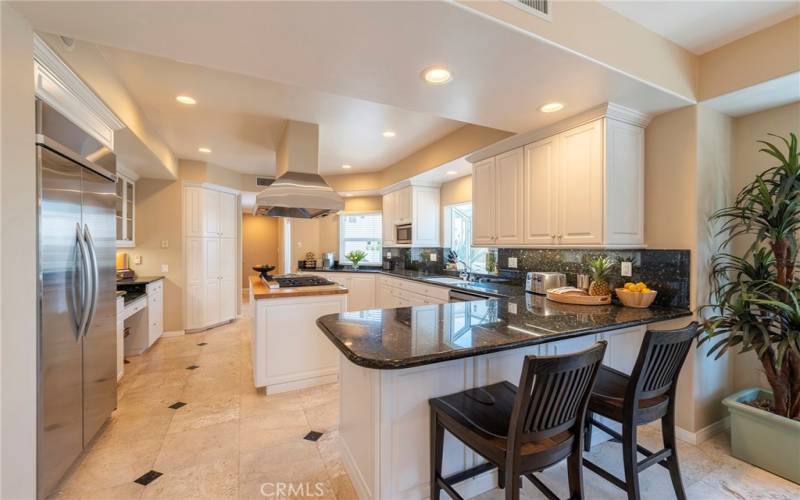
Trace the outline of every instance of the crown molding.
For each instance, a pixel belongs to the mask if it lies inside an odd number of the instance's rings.
[[[47,44],[38,34],[34,34],[33,51],[35,66],[35,77],[36,93],[39,97],[113,149],[113,132],[125,128],[125,125],[87,85],[72,70]]]
[[[509,137],[481,149],[466,157],[467,161],[473,164],[486,159],[532,143],[602,118],[607,118],[644,128],[650,123],[651,116],[615,103],[610,102],[589,109],[583,112],[548,126],[529,132]]]

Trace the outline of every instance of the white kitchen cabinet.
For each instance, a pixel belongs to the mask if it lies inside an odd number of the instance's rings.
[[[603,120],[598,120],[558,135],[559,145],[558,218],[558,229],[557,238],[559,244],[573,246],[603,244],[603,197],[604,193],[603,158]],[[623,179],[613,179],[614,182],[627,182]]]
[[[601,117],[495,156],[473,163],[473,245],[479,246],[572,247],[634,247],[644,245],[644,154],[644,127],[607,117]]]
[[[157,280],[146,285],[147,301],[148,335],[148,347],[153,345],[154,342],[160,338],[164,331],[163,324],[163,280]]]
[[[396,243],[396,232],[394,222],[394,217],[396,201],[396,197],[394,192],[388,193],[382,197],[382,226],[383,238],[382,245],[385,247],[393,247]]]
[[[495,158],[491,157],[473,165],[472,194],[472,229],[473,245],[493,245],[495,241],[495,223],[496,205],[495,201],[496,191]]]
[[[440,196],[438,188],[426,186],[410,186],[387,193],[383,197],[383,247],[389,247],[399,245],[396,241],[396,226],[410,224],[412,228],[412,238],[410,244],[403,244],[399,246],[424,247],[434,247],[440,245]]]
[[[370,276],[353,274],[348,277],[347,287],[349,291],[348,296],[348,311],[355,311],[366,310],[375,308],[375,276]]]
[[[513,245],[523,243],[523,215],[524,173],[523,148],[518,148],[509,152],[500,155],[496,158],[495,171],[496,206],[495,213],[495,244],[500,245]]]
[[[412,211],[412,196],[413,198],[412,188],[409,186],[394,192],[395,202],[394,218],[393,220],[395,225],[410,224],[413,216]]]
[[[119,248],[131,248],[135,247],[135,182],[134,178],[118,172],[116,184],[116,246]]]
[[[524,219],[523,207],[524,183],[524,159],[523,148],[518,148],[475,165],[473,169],[473,245],[515,245],[523,243]]]
[[[239,297],[237,271],[240,261],[238,256],[239,208],[237,194],[202,186],[185,186],[184,191],[184,215],[186,278],[185,299],[185,329],[190,330],[202,329],[235,319]]]
[[[523,240],[526,245],[534,246],[539,245],[552,245],[556,243],[556,230],[557,222],[555,214],[556,197],[553,187],[558,174],[557,155],[558,142],[556,137],[551,137],[529,145],[525,147],[524,172],[524,189],[526,194],[524,202],[524,229]]]

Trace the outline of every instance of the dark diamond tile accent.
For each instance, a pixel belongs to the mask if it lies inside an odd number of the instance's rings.
[[[303,439],[307,440],[316,442],[324,434],[316,431],[312,431],[305,435]]]
[[[180,402],[181,401],[174,403],[175,404],[169,406],[169,408],[177,410],[178,409],[184,406],[186,406],[186,403]]]
[[[200,367],[197,365],[192,365],[190,366],[185,369],[190,370],[194,370]]]
[[[204,346],[209,345],[205,342],[203,342],[196,345],[200,346]]]
[[[147,485],[161,476],[162,476],[162,473],[154,470],[151,470],[134,480],[134,482],[145,486]]]

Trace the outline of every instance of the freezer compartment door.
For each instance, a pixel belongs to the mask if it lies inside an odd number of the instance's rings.
[[[91,258],[91,283],[89,321],[83,337],[83,378],[84,382],[83,399],[84,417],[83,436],[84,444],[88,444],[116,407],[117,400],[116,363],[116,311],[115,248],[116,237],[115,226],[115,184],[87,169],[83,169],[83,221],[85,238]]]

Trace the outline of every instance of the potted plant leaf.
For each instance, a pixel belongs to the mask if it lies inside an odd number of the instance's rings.
[[[707,354],[718,358],[728,351],[754,352],[760,362],[771,390],[759,388],[746,389],[723,400],[731,415],[731,439],[733,455],[800,484],[800,284],[794,275],[797,256],[797,232],[800,228],[800,171],[797,137],[793,132],[789,138],[778,137],[777,145],[763,140],[760,151],[773,157],[779,163],[760,174],[740,191],[732,205],[716,212],[710,220],[719,224],[722,241],[720,252],[713,258],[711,267],[712,303],[701,308],[704,320],[700,342],[710,345]],[[753,238],[741,256],[727,253],[727,249],[736,239]]]
[[[353,250],[344,256],[352,263],[354,270],[358,270],[360,262],[366,258],[367,254],[362,250]]]

